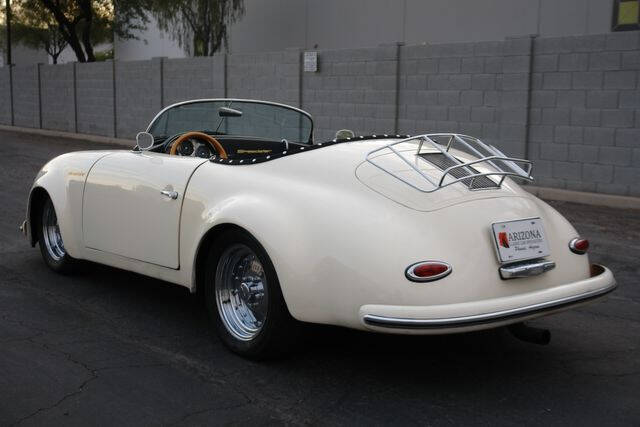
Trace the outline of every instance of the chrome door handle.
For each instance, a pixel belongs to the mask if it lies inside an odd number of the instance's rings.
[[[170,198],[174,200],[178,198],[178,192],[175,191],[163,190],[162,189],[161,194]]]

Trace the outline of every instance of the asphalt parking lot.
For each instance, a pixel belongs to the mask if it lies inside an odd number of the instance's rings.
[[[552,203],[592,242],[591,259],[612,268],[620,286],[606,301],[532,322],[553,332],[548,347],[519,342],[502,329],[478,333],[437,337],[400,337],[369,334],[334,328],[310,328],[305,343],[290,359],[266,363],[248,362],[229,353],[217,338],[211,336],[204,310],[196,298],[180,287],[103,266],[87,265],[82,273],[69,277],[56,275],[45,267],[38,250],[30,247],[17,229],[24,216],[27,194],[35,174],[48,159],[65,152],[83,149],[104,149],[104,145],[0,131],[0,178],[5,182],[0,197],[0,425],[62,425],[237,424],[243,423],[270,424],[531,424],[638,425],[640,421],[640,212],[566,203]]]

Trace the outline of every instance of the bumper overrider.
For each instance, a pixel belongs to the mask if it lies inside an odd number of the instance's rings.
[[[383,332],[427,334],[439,334],[492,328],[519,322],[595,301],[605,296],[617,287],[612,272],[604,266],[593,264],[591,268],[591,278],[543,290],[517,295],[473,302],[432,306],[407,306],[365,305],[360,308],[360,318],[366,328]]]

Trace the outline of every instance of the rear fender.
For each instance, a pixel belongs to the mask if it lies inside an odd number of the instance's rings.
[[[269,198],[255,196],[251,194],[237,194],[232,197],[216,202],[202,203],[190,197],[186,198],[183,206],[180,237],[181,268],[190,268],[190,272],[184,272],[191,277],[191,292],[196,291],[199,256],[207,256],[200,251],[206,251],[210,246],[202,243],[211,238],[210,233],[216,234],[228,228],[240,228],[247,232],[261,244],[269,256],[275,267],[285,299],[287,302],[290,289],[287,270],[291,267],[285,260],[290,256],[291,236],[296,236],[296,240],[309,241],[304,237],[305,229],[303,223],[291,220],[291,211]]]

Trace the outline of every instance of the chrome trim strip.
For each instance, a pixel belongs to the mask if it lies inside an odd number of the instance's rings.
[[[514,264],[500,267],[499,271],[502,279],[509,279],[530,277],[542,274],[555,268],[556,266],[555,262],[551,261],[539,261],[537,262],[533,262]]]
[[[612,291],[616,288],[616,283],[610,286],[581,294],[542,303],[512,309],[489,313],[467,316],[449,318],[429,319],[422,319],[400,318],[372,315],[368,314],[363,317],[365,324],[372,326],[392,328],[409,329],[427,329],[450,328],[469,326],[476,324],[490,323],[526,315],[592,299],[602,296]]]

